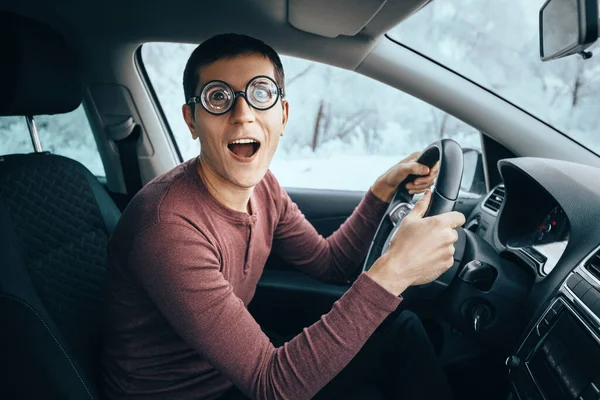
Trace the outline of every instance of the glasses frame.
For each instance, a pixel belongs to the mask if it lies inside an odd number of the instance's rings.
[[[235,91],[227,82],[220,80],[211,80],[203,85],[199,96],[190,97],[186,103],[190,106],[194,106],[199,103],[206,112],[212,115],[223,115],[230,111],[234,106],[238,97],[243,97],[247,104],[254,109],[261,111],[265,111],[274,107],[280,99],[284,99],[284,93],[283,89],[279,87],[276,81],[271,77],[264,75],[260,75],[254,77],[248,81],[244,90],[245,91]],[[204,91],[212,83],[220,83],[226,86],[233,94],[233,100],[228,108],[224,111],[217,113],[208,110],[203,101],[202,102]],[[277,97],[271,106],[264,108],[256,107],[249,101],[247,95],[250,85],[259,78],[264,78],[272,82],[277,89]]]

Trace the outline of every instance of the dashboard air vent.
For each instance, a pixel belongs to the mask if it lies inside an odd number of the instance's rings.
[[[505,196],[505,189],[503,185],[498,185],[493,191],[484,202],[483,207],[493,213],[497,213],[501,206]]]
[[[600,281],[600,253],[596,253],[596,254],[592,256],[586,264],[585,268],[587,269],[590,274]]]

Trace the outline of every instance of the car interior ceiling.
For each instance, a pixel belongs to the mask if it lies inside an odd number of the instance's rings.
[[[6,89],[0,100],[0,116],[31,116],[69,112],[83,103],[97,115],[90,120],[94,131],[103,133],[99,149],[107,169],[107,182],[103,184],[77,161],[47,153],[0,155],[0,251],[3,261],[0,270],[0,318],[11,322],[0,328],[1,365],[0,398],[100,398],[98,353],[107,241],[129,199],[142,184],[180,161],[168,135],[140,127],[161,124],[151,99],[139,99],[124,83],[137,81],[135,56],[111,61],[111,65],[124,65],[122,71],[93,65],[99,54],[134,54],[139,45],[148,41],[199,42],[217,32],[233,30],[253,19],[244,32],[261,38],[289,54],[322,61],[351,70],[370,68],[364,61],[386,31],[425,5],[429,0],[360,2],[304,0],[243,1],[235,8],[224,2],[193,2],[181,7],[155,8],[142,1],[120,2],[113,0],[91,5],[69,0],[9,2],[0,0],[0,39],[7,61],[0,65],[0,86]],[[533,368],[546,369],[537,347],[549,353],[547,335],[538,334],[544,322],[553,323],[583,343],[590,339],[577,328],[589,324],[564,297],[579,305],[573,288],[588,278],[587,253],[598,244],[591,240],[567,258],[578,267],[546,280],[529,299],[529,306],[518,309],[517,300],[506,297],[505,322],[504,337],[481,339],[460,333],[459,323],[445,321],[444,313],[456,304],[449,294],[438,299],[408,297],[403,305],[419,313],[442,359],[453,360],[447,371],[458,392],[468,398],[510,399],[541,398],[530,380]],[[473,206],[471,216],[479,225],[465,239],[475,248],[470,255],[505,265],[526,264],[503,242],[501,255],[481,240],[498,245],[515,229],[478,231],[483,226],[494,226],[504,209],[492,210],[484,207],[499,188],[512,188],[512,199],[502,191],[501,205],[513,219],[520,214],[517,193],[528,193],[542,204],[553,204],[566,189],[536,175],[542,168],[559,168],[554,165],[518,163],[530,139],[513,136],[503,143],[494,132],[480,136],[488,193]],[[299,277],[292,289],[297,305],[282,301],[277,307],[292,334],[322,314],[347,288],[323,286],[322,297],[314,281]],[[277,259],[268,260],[275,273],[266,277],[250,308],[258,320],[270,324],[274,309],[266,306],[282,292],[280,283],[288,278],[286,267],[279,267]],[[306,202],[323,214],[316,217],[319,232],[326,235],[344,220],[344,216],[332,218],[323,203],[339,204],[345,216],[354,208],[354,197],[323,191]],[[533,287],[541,278],[525,266],[526,273],[514,272],[514,285],[507,285],[506,294],[520,286]],[[574,152],[566,156],[600,166],[599,157],[571,142]],[[166,149],[154,163],[137,156],[154,153],[157,148]],[[152,138],[138,147],[134,132]],[[563,388],[556,385],[554,398],[561,399]],[[126,48],[129,52],[111,53],[108,48]],[[560,145],[548,143],[549,155]],[[546,372],[543,382],[554,382]],[[556,320],[544,319],[554,311]]]

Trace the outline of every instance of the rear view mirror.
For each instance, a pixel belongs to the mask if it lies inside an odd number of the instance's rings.
[[[540,38],[540,54],[542,61],[552,60],[583,52],[588,47],[598,38],[598,0],[547,0],[540,10],[539,18]],[[589,54],[585,53],[583,58],[589,58]]]

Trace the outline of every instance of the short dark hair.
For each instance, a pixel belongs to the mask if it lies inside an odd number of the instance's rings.
[[[213,36],[202,43],[191,54],[186,64],[183,77],[183,86],[186,103],[189,98],[194,96],[199,82],[201,68],[205,67],[221,59],[233,59],[239,56],[246,55],[261,55],[267,58],[272,62],[274,69],[275,80],[279,87],[284,91],[284,81],[285,77],[282,63],[279,56],[274,49],[260,40],[246,35],[230,33]]]

